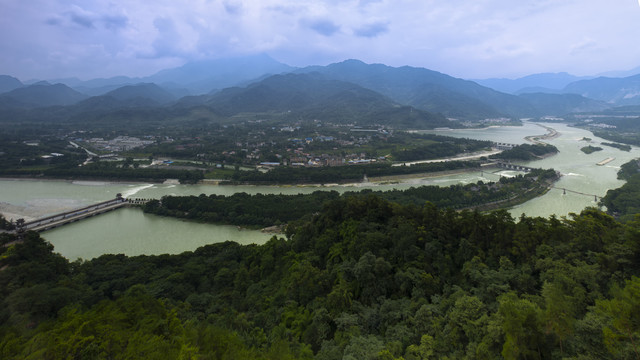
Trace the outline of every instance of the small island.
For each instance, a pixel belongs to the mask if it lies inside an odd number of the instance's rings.
[[[519,160],[526,161],[545,158],[557,154],[558,150],[555,146],[543,143],[536,144],[523,144],[519,145],[495,155],[490,156],[491,159],[498,159],[510,161],[513,160]]]
[[[623,151],[627,151],[627,152],[631,150],[631,146],[626,144],[625,144],[602,142],[601,144],[607,146],[613,147]]]
[[[586,154],[590,154],[598,151],[602,151],[603,149],[604,148],[588,145],[590,146],[582,147],[580,150]]]

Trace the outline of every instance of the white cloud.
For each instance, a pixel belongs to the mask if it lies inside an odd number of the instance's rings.
[[[238,15],[242,14],[243,6],[242,2],[233,0],[224,0],[223,3],[225,9],[228,14],[233,15]]]
[[[0,23],[0,32],[7,35],[0,37],[0,67],[4,72],[22,77],[53,77],[54,73],[67,76],[81,70],[77,75],[84,77],[124,74],[129,75],[146,75],[165,66],[202,58],[234,56],[266,51],[275,58],[298,66],[357,58],[367,62],[420,66],[464,77],[521,75],[545,71],[565,71],[583,74],[637,66],[640,62],[640,47],[636,46],[640,33],[640,10],[635,2],[606,2],[602,0],[338,0],[188,0],[158,0],[151,3],[119,0],[97,0],[73,4],[66,0],[2,0],[0,4],[0,12],[7,14]]]
[[[335,23],[329,19],[304,19],[300,22],[304,25],[319,34],[325,36],[332,36],[340,31],[340,26]]]
[[[376,37],[389,31],[389,24],[386,22],[379,21],[381,22],[375,22],[363,25],[355,29],[354,28],[354,33],[358,36],[370,38]]]

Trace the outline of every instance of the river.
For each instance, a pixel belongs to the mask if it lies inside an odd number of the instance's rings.
[[[610,141],[594,136],[591,132],[563,124],[554,123],[541,125],[553,128],[560,134],[556,137],[542,141],[558,147],[559,154],[540,160],[518,163],[527,166],[547,169],[552,168],[561,172],[563,176],[547,194],[515,207],[509,211],[515,217],[522,215],[547,217],[551,215],[566,216],[572,213],[578,213],[586,207],[598,205],[595,196],[601,197],[605,195],[607,190],[618,188],[625,182],[617,179],[617,173],[621,165],[635,158],[640,157],[640,149],[634,146],[629,152],[599,144]],[[520,144],[526,142],[525,137],[532,135],[541,135],[548,133],[546,129],[534,123],[525,122],[523,127],[503,127],[472,130],[429,131],[427,132],[456,137],[464,137],[501,142]],[[588,154],[584,153],[579,149],[587,145],[600,146],[603,150]],[[607,158],[615,159],[602,167],[595,164]],[[563,195],[563,188],[593,195],[587,196],[574,193],[570,191]],[[590,137],[591,141],[583,140]]]
[[[319,190],[345,192],[366,189],[387,190],[395,188],[406,188],[428,184],[444,186],[464,182],[481,180],[480,174],[461,173],[442,177],[406,179],[402,183],[390,184],[363,183],[355,184],[319,186],[257,186],[177,185],[103,182],[99,181],[18,180],[0,179],[0,210],[7,219],[24,218],[28,221],[37,218],[77,208],[113,198],[119,193],[125,197],[146,198],[160,198],[165,195],[195,195],[206,194],[229,195],[240,192],[251,194],[288,194],[309,193]],[[42,236],[55,246],[55,250],[71,260],[79,258],[89,259],[108,253],[122,253],[128,255],[175,253],[193,250],[203,245],[231,240],[242,244],[267,242],[273,235],[256,230],[241,229],[235,226],[204,224],[147,214],[137,209],[125,208],[43,232]]]
[[[470,172],[445,176],[407,179],[395,184],[364,183],[360,184],[319,186],[236,186],[137,184],[87,181],[18,180],[0,179],[0,211],[8,218],[35,218],[113,198],[119,193],[126,197],[157,198],[166,195],[190,195],[209,194],[230,195],[237,192],[256,193],[278,193],[287,194],[308,193],[318,190],[355,191],[367,188],[378,190],[401,189],[423,185],[436,185],[445,186],[458,183],[474,183],[478,181],[496,181],[499,176],[493,173]],[[265,243],[272,235],[255,230],[246,230],[231,226],[202,224],[145,214],[137,209],[122,209],[45,232],[41,235],[51,242],[59,253],[72,260],[79,258],[88,259],[107,253],[123,253],[127,255],[174,253],[193,250],[202,245],[229,240],[241,243]],[[587,155],[579,149],[590,144],[597,147],[604,140],[594,136],[591,132],[561,124],[544,124],[557,130],[560,136],[545,141],[557,147],[561,153],[551,157],[522,164],[533,167],[553,168],[564,174],[555,186],[594,195],[587,196],[552,188],[547,194],[510,209],[512,216],[517,217],[524,213],[531,216],[566,216],[572,212],[577,213],[588,206],[595,206],[594,196],[604,196],[607,190],[619,187],[624,183],[615,177],[621,164],[640,156],[640,150],[634,146],[630,153],[602,145],[603,150]],[[521,127],[493,127],[485,129],[428,131],[436,134],[520,144],[525,142],[525,136],[545,134],[547,130],[533,123],[526,123]],[[603,166],[595,164],[608,157],[616,159]],[[500,170],[500,174],[511,175],[514,173]],[[584,137],[591,138],[590,142],[584,141]]]

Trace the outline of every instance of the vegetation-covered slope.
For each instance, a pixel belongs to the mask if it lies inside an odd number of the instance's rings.
[[[298,70],[300,72],[319,72],[331,78],[354,83],[366,88],[376,91],[400,103],[429,111],[442,113],[448,116],[476,119],[509,115],[516,116],[527,114],[531,114],[534,109],[527,101],[516,96],[499,92],[480,85],[474,82],[456,78],[431,70],[406,66],[397,68],[379,64],[366,64],[358,60],[348,60],[323,67],[314,66]]]
[[[497,154],[490,157],[492,158],[507,160],[532,160],[537,159],[548,156],[558,153],[558,149],[554,146],[549,144],[521,144],[509,149]]]
[[[316,191],[310,194],[285,195],[281,194],[258,194],[251,196],[245,193],[239,193],[229,196],[220,195],[180,196],[165,196],[160,200],[152,200],[144,205],[144,212],[206,222],[248,226],[268,226],[285,224],[319,212],[327,201],[343,197],[365,196],[362,194],[374,194],[399,204],[408,204],[421,205],[428,201],[442,208],[462,209],[467,208],[493,208],[497,205],[503,205],[520,203],[546,192],[548,187],[560,177],[554,170],[543,170],[539,169],[527,174],[509,178],[500,177],[499,181],[464,185],[454,185],[443,187],[434,185],[414,187],[403,190],[376,191],[364,190],[357,192],[348,192],[341,195],[334,191]]]
[[[37,83],[29,86],[17,88],[11,91],[1,94],[0,97],[12,102],[17,106],[30,107],[41,107],[61,105],[62,106],[71,105],[87,98],[87,96],[74,90],[63,84],[58,83],[53,85],[46,83]]]
[[[90,261],[69,263],[34,233],[27,233],[24,242],[2,247],[0,257],[0,356],[4,359],[47,358],[108,358],[307,359],[426,359],[430,358],[585,359],[635,359],[640,330],[640,223],[620,224],[607,215],[592,209],[566,219],[522,217],[516,221],[504,211],[489,213],[442,211],[433,206],[397,206],[374,196],[343,198],[329,203],[313,219],[288,229],[288,240],[274,238],[262,246],[242,246],[228,241],[178,255],[140,256],[106,255]],[[13,241],[12,235],[0,235],[3,244]]]
[[[605,196],[601,200],[601,204],[606,206],[608,213],[615,216],[623,221],[629,221],[635,219],[636,214],[640,213],[640,165],[637,159],[628,162],[622,165],[618,173],[618,178],[627,181],[621,188],[608,190]]]
[[[612,106],[602,101],[590,99],[576,94],[558,94],[536,93],[527,93],[518,95],[529,102],[536,110],[536,115],[540,116],[551,115],[561,116],[566,114],[582,112],[601,111]]]
[[[459,125],[450,121],[438,114],[433,114],[407,106],[402,106],[377,92],[349,82],[335,79],[316,73],[308,74],[289,74],[272,76],[243,88],[229,88],[213,95],[206,101],[206,105],[225,115],[230,116],[242,113],[284,113],[293,118],[316,119],[338,123],[381,124],[399,127],[430,128],[446,126],[459,128]]]

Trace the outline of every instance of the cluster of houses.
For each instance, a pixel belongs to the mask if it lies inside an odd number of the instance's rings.
[[[93,138],[85,140],[86,142],[90,144],[97,149],[103,151],[120,152],[130,150],[135,148],[147,146],[155,143],[155,140],[144,140],[136,137],[124,136],[119,136],[111,140],[105,140],[102,138]]]
[[[298,154],[293,154],[287,159],[280,156],[282,160],[279,162],[262,162],[258,165],[265,167],[272,167],[284,165],[303,167],[341,166],[346,165],[368,164],[374,162],[381,161],[385,161],[386,157],[374,158],[367,157],[365,153],[355,154],[357,153],[348,154],[343,157],[326,154],[316,155],[305,153],[296,153]]]

